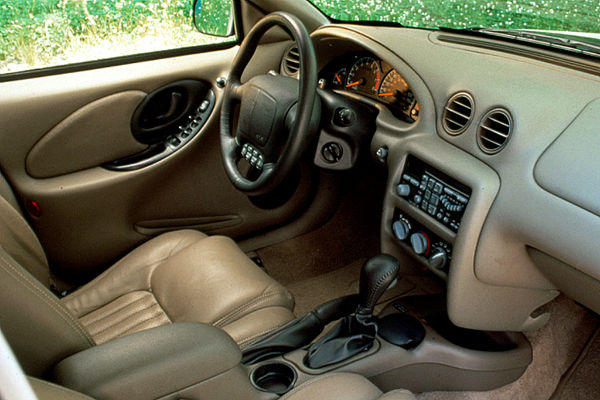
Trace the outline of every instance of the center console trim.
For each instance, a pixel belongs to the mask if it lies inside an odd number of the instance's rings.
[[[493,204],[500,187],[500,179],[496,172],[481,161],[430,134],[417,134],[400,136],[388,133],[383,129],[379,129],[374,138],[371,149],[387,144],[389,151],[387,163],[389,170],[381,222],[381,251],[398,257],[401,261],[410,255],[400,246],[391,229],[395,208],[405,211],[443,238],[448,239],[454,248],[448,275],[447,292],[448,313],[453,323],[459,326],[482,330],[523,331],[540,328],[549,318],[548,314],[531,316],[534,311],[558,295],[557,291],[544,291],[486,284],[477,278],[474,267],[478,241],[489,211]],[[434,222],[436,220],[419,210],[397,195],[396,187],[402,176],[407,157],[409,153],[472,189],[470,200],[463,217],[461,227],[455,235],[448,229]]]

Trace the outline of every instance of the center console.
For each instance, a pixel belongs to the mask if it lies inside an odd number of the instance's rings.
[[[460,227],[471,196],[471,188],[435,168],[413,155],[408,155],[399,180],[395,183],[394,194],[397,198],[399,204],[393,209],[393,216],[390,227],[397,245],[416,258],[439,276],[447,278],[452,257],[454,239]]]

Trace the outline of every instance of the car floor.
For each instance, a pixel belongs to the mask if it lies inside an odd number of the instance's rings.
[[[376,179],[366,179],[362,176],[345,189],[344,197],[337,212],[326,224],[311,232],[256,251],[261,259],[267,272],[291,291],[296,299],[295,315],[302,315],[327,301],[341,296],[358,292],[358,279],[361,266],[371,256],[378,254],[381,203],[384,183]],[[533,348],[533,361],[521,378],[506,386],[486,392],[431,392],[418,394],[419,400],[445,400],[466,399],[470,400],[513,399],[533,400],[592,399],[600,398],[600,341],[598,317],[564,296],[560,297],[545,307],[551,314],[550,321],[540,330],[525,333]],[[379,303],[379,310],[390,300],[404,295],[440,293],[444,291],[443,282],[417,265],[401,269],[402,278],[396,286],[386,292]]]

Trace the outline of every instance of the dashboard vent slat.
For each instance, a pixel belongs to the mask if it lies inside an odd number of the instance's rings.
[[[465,92],[459,92],[450,97],[444,109],[442,120],[443,127],[450,135],[458,135],[466,130],[472,120],[474,108],[474,101],[471,95]]]
[[[513,121],[509,112],[502,108],[498,108],[491,110],[482,118],[477,131],[477,141],[479,146],[482,151],[488,154],[493,154],[497,153],[505,147],[510,137],[513,126]]]
[[[300,54],[297,46],[293,46],[288,49],[284,55],[282,62],[282,67],[283,71],[286,75],[294,77],[298,75],[300,66]]]

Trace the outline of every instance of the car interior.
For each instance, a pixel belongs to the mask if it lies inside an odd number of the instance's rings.
[[[354,399],[358,400],[535,399],[600,399],[600,265],[600,178],[597,154],[600,144],[600,65],[598,58],[472,33],[402,27],[393,24],[353,23],[330,19],[309,1],[235,0],[231,26],[239,40],[184,54],[3,79],[0,100],[0,340],[0,397],[7,399]]]

